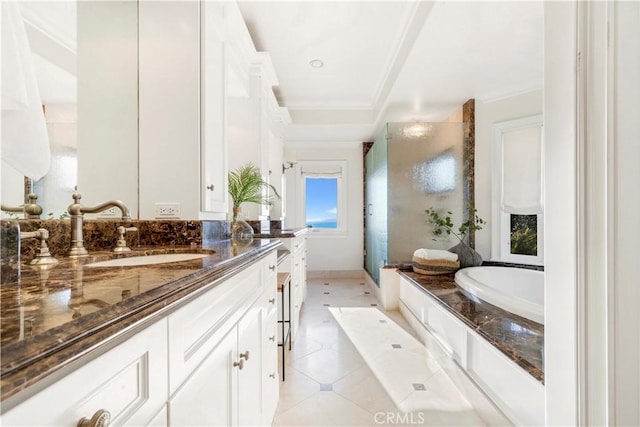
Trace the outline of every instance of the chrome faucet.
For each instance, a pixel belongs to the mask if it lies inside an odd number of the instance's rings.
[[[29,202],[22,206],[16,207],[12,207],[4,205],[0,205],[0,210],[11,213],[23,213],[25,219],[39,219],[43,211],[42,207],[37,204],[37,200],[38,196],[33,193],[29,193],[28,198]]]
[[[69,253],[69,257],[76,258],[88,256],[88,251],[84,248],[83,231],[83,215],[86,213],[98,213],[110,208],[115,207],[119,208],[122,214],[122,220],[127,221],[131,220],[129,209],[124,204],[122,201],[118,200],[109,201],[92,207],[87,207],[80,204],[81,195],[78,193],[73,193],[74,203],[68,207],[68,212],[70,216],[71,224],[71,247]]]

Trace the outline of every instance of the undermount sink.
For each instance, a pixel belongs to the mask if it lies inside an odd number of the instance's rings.
[[[84,265],[87,267],[112,267],[133,266],[137,266],[159,264],[192,260],[209,256],[211,254],[193,253],[174,253],[172,254],[163,254],[143,256],[136,256],[95,262]]]

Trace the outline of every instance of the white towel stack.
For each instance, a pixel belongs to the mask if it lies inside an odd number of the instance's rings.
[[[414,272],[422,274],[433,275],[446,274],[454,272],[460,267],[457,254],[445,250],[427,249],[422,248],[414,251],[412,262]]]

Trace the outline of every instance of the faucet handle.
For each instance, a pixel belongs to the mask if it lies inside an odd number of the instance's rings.
[[[116,246],[113,251],[118,253],[125,252],[130,252],[131,250],[127,245],[126,241],[124,237],[125,233],[129,231],[138,231],[138,227],[130,227],[118,226],[117,231],[119,235]]]
[[[40,246],[39,251],[35,258],[30,262],[30,265],[37,265],[41,266],[57,264],[58,260],[51,256],[51,254],[47,244],[47,240],[49,237],[49,230],[41,228],[34,232],[29,232],[21,233],[20,237],[21,239],[30,238],[37,238],[40,242]]]

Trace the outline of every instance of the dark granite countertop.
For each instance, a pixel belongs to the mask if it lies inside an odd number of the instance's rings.
[[[268,232],[262,233],[255,233],[253,237],[264,238],[292,238],[297,237],[306,233],[309,228],[303,227],[299,228],[283,229],[273,229]]]
[[[17,282],[6,283],[0,287],[1,317],[0,335],[2,357],[0,365],[0,393],[3,401],[86,355],[92,350],[103,348],[115,338],[177,308],[201,293],[215,286],[280,245],[277,239],[256,239],[242,247],[229,240],[215,242],[207,246],[138,248],[126,255],[189,252],[209,253],[209,256],[193,260],[134,267],[85,267],[88,263],[118,257],[110,252],[97,252],[84,259],[76,260],[59,258],[60,263],[47,270],[23,265]]]
[[[446,309],[529,373],[535,378],[544,384],[544,326],[509,312],[487,303],[477,303],[471,300],[461,293],[456,286],[453,274],[430,276],[415,273],[411,270],[400,270],[399,274],[418,285],[419,289],[432,296]]]

